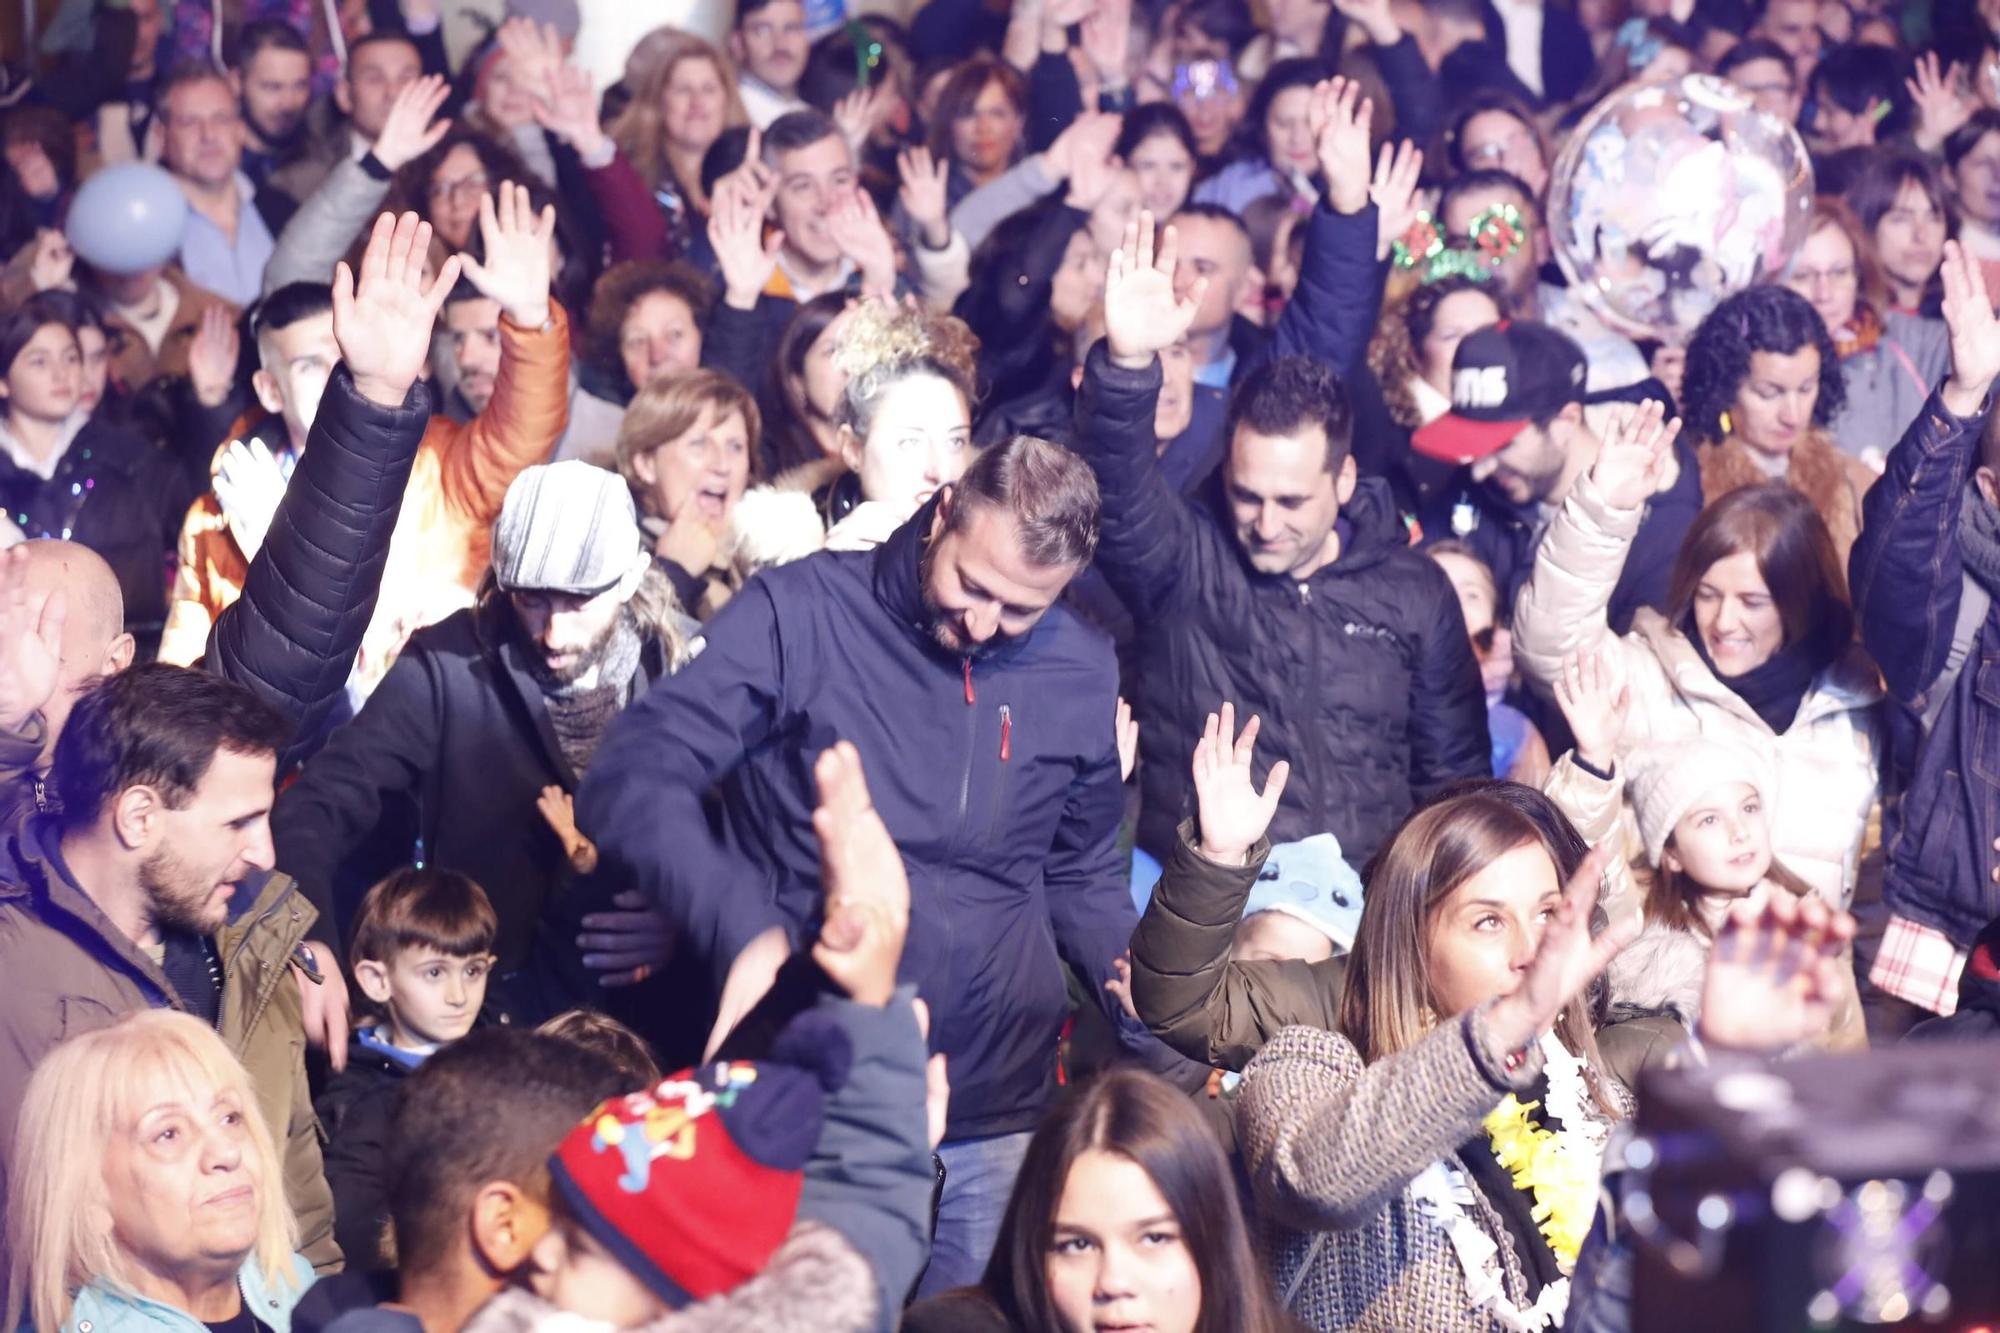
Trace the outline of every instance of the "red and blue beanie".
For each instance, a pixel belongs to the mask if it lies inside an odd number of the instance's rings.
[[[827,1095],[845,1081],[852,1048],[837,1025],[794,1024],[773,1052],[797,1061],[721,1061],[674,1074],[651,1089],[606,1102],[569,1133],[549,1163],[555,1188],[580,1225],[671,1308],[681,1308],[729,1291],[763,1269],[795,1223],[805,1166],[820,1136]]]

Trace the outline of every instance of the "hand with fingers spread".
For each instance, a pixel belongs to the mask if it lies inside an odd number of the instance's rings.
[[[212,304],[204,310],[188,351],[188,372],[190,386],[200,404],[208,408],[218,407],[227,399],[236,382],[240,349],[240,340],[235,319],[227,308],[219,304]]]
[[[1418,212],[1418,190],[1424,154],[1408,141],[1399,141],[1396,145],[1383,144],[1368,195],[1378,209],[1378,262],[1388,258],[1396,241],[1405,235],[1416,220]]]
[[[597,868],[598,856],[594,844],[579,831],[575,821],[573,797],[560,786],[551,784],[542,788],[537,798],[537,808],[546,823],[562,843],[566,857],[575,873],[587,876]]]
[[[1630,706],[1630,686],[1619,679],[1610,655],[1616,649],[1608,645],[1592,651],[1581,651],[1567,658],[1555,683],[1555,696],[1574,737],[1574,752],[1577,758],[1599,773],[1611,773],[1616,760],[1618,742],[1623,733]]]
[[[893,89],[886,80],[864,88],[858,88],[839,99],[832,112],[832,118],[852,151],[858,155],[892,108]]]
[[[1958,417],[1972,417],[1980,411],[2000,369],[2000,319],[1996,317],[1981,264],[1956,241],[1947,241],[1940,273],[1943,283],[1943,314],[1949,330],[1952,359],[1951,373],[1940,392],[1945,406]]]
[[[435,146],[449,130],[453,121],[448,119],[433,121],[450,93],[450,85],[439,75],[428,75],[409,84],[396,94],[371,150],[378,162],[393,172]]]
[[[1057,183],[1067,182],[1078,161],[1102,161],[1112,154],[1122,123],[1122,118],[1113,113],[1089,112],[1078,116],[1059,133],[1042,156],[1044,174]]]
[[[1615,412],[1589,476],[1607,505],[1624,511],[1641,507],[1655,494],[1665,474],[1682,423],[1679,418],[1664,422],[1664,407],[1657,399],[1636,406],[1623,405]]]
[[[1494,1002],[1487,1016],[1488,1029],[1504,1051],[1523,1050],[1551,1028],[1564,1007],[1587,987],[1637,934],[1641,924],[1636,917],[1618,921],[1593,938],[1589,927],[1611,854],[1608,846],[1593,848],[1563,890],[1562,898],[1544,926],[1534,954],[1514,991]]]
[[[46,704],[57,686],[67,603],[63,591],[37,592],[30,581],[31,549],[19,543],[0,554],[0,728],[18,733]]]
[[[1314,86],[1308,106],[1308,121],[1315,143],[1321,171],[1326,180],[1328,205],[1337,213],[1352,215],[1367,207],[1372,181],[1370,135],[1373,111],[1372,100],[1362,96],[1359,83],[1338,76]]]
[[[552,83],[555,69],[564,63],[560,39],[552,25],[540,24],[529,18],[517,17],[503,22],[496,35],[498,45],[506,57],[507,72],[516,86],[531,102],[543,99]]]
[[[901,181],[899,199],[906,213],[919,229],[923,244],[932,251],[942,251],[950,244],[951,232],[949,220],[949,162],[942,159],[934,160],[928,149],[918,146],[898,153],[898,168]]]
[[[894,244],[869,193],[857,186],[830,213],[827,220],[829,234],[842,254],[855,262],[861,274],[863,295],[893,298],[896,281],[896,265]]]
[[[1137,219],[1126,227],[1123,243],[1113,254],[1108,265],[1105,303],[1107,348],[1113,363],[1129,370],[1148,367],[1159,352],[1179,342],[1189,329],[1209,281],[1199,277],[1182,300],[1175,297],[1178,238],[1172,225],[1166,227],[1155,254],[1154,220],[1150,212],[1142,210]]]
[[[1379,47],[1394,46],[1404,34],[1395,19],[1391,0],[1335,0],[1335,7],[1342,15],[1362,29],[1373,44]]]
[[[1140,725],[1133,715],[1132,706],[1121,696],[1117,703],[1115,722],[1116,739],[1121,769],[1121,782],[1129,781],[1136,768]]]
[[[260,439],[248,442],[233,439],[226,447],[213,479],[213,488],[227,524],[245,560],[254,560],[288,487],[288,479],[279,463]]]
[[[1938,53],[1930,52],[1918,57],[1914,65],[1913,76],[1904,83],[1912,103],[1918,109],[1918,123],[1913,133],[1913,141],[1920,150],[1934,154],[1941,150],[1946,140],[1969,120],[1978,107],[1977,101],[1966,94],[1960,85],[1956,66],[1941,67]]]
[[[400,407],[427,360],[437,313],[461,272],[458,256],[447,259],[428,289],[423,286],[423,271],[432,229],[413,212],[397,217],[386,212],[377,218],[361,263],[359,279],[343,261],[337,265],[332,292],[335,337],[358,393],[381,406]]]
[[[1131,58],[1132,0],[1099,0],[1081,24],[1081,50],[1106,91],[1122,90],[1129,85],[1128,64]]]
[[[536,100],[535,119],[545,129],[564,141],[587,162],[600,160],[607,138],[598,117],[598,100],[591,75],[575,65],[560,61],[549,69],[547,90]]]
[[[1069,188],[1063,201],[1067,206],[1087,213],[1095,210],[1117,182],[1123,165],[1117,158],[1110,156],[1101,158],[1080,154],[1072,164],[1068,180]]]
[[[708,236],[723,278],[725,303],[736,309],[749,311],[772,278],[785,235],[775,229],[765,236],[765,221],[776,186],[775,176],[757,174],[754,154],[745,164],[754,168],[745,174],[741,169],[719,183],[711,202]]]
[[[673,960],[679,937],[669,917],[643,892],[628,889],[612,896],[612,910],[584,914],[580,922],[582,932],[576,937],[584,966],[599,973],[598,984],[608,989],[640,984]]]
[[[904,859],[872,802],[858,752],[850,742],[840,742],[821,753],[813,768],[820,798],[812,823],[819,842],[826,899],[820,936],[811,953],[824,972],[855,1001],[885,1006],[893,994],[909,922],[910,892]]]
[[[1262,793],[1256,789],[1253,774],[1254,745],[1262,723],[1254,714],[1237,736],[1233,703],[1224,702],[1219,715],[1209,714],[1193,757],[1193,781],[1196,793],[1200,851],[1217,864],[1236,866],[1245,864],[1250,849],[1264,836],[1276,812],[1289,777],[1289,764],[1281,759],[1270,767]]]
[[[486,296],[500,303],[504,315],[518,328],[531,331],[543,329],[549,319],[549,293],[552,274],[555,207],[548,204],[537,219],[526,186],[510,181],[501,183],[498,203],[491,194],[481,200],[480,225],[485,257],[483,264],[466,254],[460,257],[466,277]]]
[[[1760,901],[1736,902],[1715,938],[1705,976],[1698,1034],[1710,1046],[1737,1051],[1771,1053],[1826,1034],[1835,1013],[1852,993],[1851,965],[1846,952],[1855,935],[1855,921],[1848,913],[1832,911],[1815,896],[1800,898],[1778,890]]]

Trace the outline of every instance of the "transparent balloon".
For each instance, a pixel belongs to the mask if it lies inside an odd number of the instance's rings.
[[[1567,142],[1553,169],[1546,213],[1555,255],[1572,286],[1609,326],[1627,334],[1683,346],[1712,307],[1738,290],[1781,273],[1804,240],[1815,187],[1810,158],[1795,128],[1754,106],[1747,94],[1721,79],[1690,74],[1662,85],[1627,85],[1589,111]]]

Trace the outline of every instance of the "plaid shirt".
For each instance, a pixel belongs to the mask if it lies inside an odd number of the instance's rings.
[[[1884,992],[1945,1017],[1957,1010],[1960,975],[1968,960],[1968,951],[1955,946],[1947,935],[1898,915],[1892,917],[1885,931],[1881,948],[1871,969],[1870,981]]]

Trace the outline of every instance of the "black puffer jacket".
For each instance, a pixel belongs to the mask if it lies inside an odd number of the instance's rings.
[[[83,427],[46,480],[0,453],[0,499],[8,516],[30,537],[72,540],[98,553],[111,565],[123,596],[126,627],[138,641],[140,661],[157,652],[180,522],[194,496],[185,477],[172,458],[136,434],[93,420]]]
[[[1103,528],[1097,563],[1134,613],[1146,670],[1140,684],[1142,810],[1138,843],[1163,863],[1175,844],[1175,825],[1193,810],[1188,765],[1207,714],[1225,701],[1264,720],[1257,756],[1260,769],[1287,759],[1293,773],[1269,834],[1277,843],[1331,831],[1355,866],[1371,857],[1417,800],[1457,779],[1490,775],[1489,743],[1480,678],[1454,592],[1437,565],[1411,550],[1385,483],[1364,480],[1343,512],[1350,529],[1341,557],[1302,582],[1259,574],[1246,563],[1234,538],[1168,488],[1155,466],[1152,421],[1161,376],[1157,361],[1144,372],[1116,368],[1101,345],[1090,353],[1078,406],[1078,446],[1097,474],[1103,500]]]

